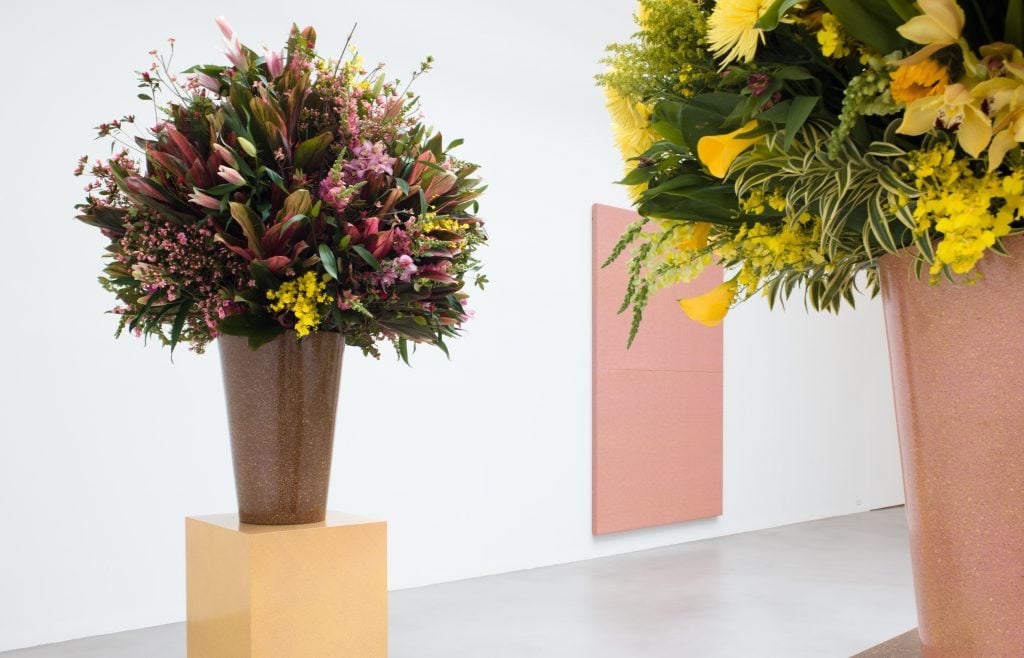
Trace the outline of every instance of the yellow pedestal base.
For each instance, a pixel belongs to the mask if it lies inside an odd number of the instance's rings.
[[[241,524],[235,514],[186,518],[187,581],[187,658],[387,658],[387,633],[386,523],[345,514],[329,513],[325,523],[290,526],[261,526]]]

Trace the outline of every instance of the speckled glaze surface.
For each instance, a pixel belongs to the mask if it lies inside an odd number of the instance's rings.
[[[928,284],[913,277],[910,254],[882,258],[880,269],[902,459],[922,651],[925,658],[1024,657],[1024,386],[1024,237],[1004,241],[1013,258],[987,255],[978,266],[984,278],[974,285]]]
[[[287,333],[254,351],[249,349],[246,337],[222,336],[218,341],[227,405],[239,513],[242,523],[268,525],[287,525],[322,522],[325,515],[344,342],[339,333],[315,332],[298,342],[294,332]]]

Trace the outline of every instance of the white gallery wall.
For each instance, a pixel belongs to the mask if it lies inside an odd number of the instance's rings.
[[[865,510],[902,501],[882,316],[876,301],[839,317],[806,314],[796,299],[786,313],[772,313],[758,300],[730,314],[725,327],[724,515],[719,518],[594,539],[590,532],[590,205],[627,205],[623,191],[610,183],[622,171],[593,75],[604,44],[630,35],[632,3],[625,0],[308,2],[300,5],[217,0],[69,2],[41,0],[6,4],[0,27],[8,80],[0,110],[4,139],[0,176],[4,205],[0,428],[0,650],[181,620],[184,616],[183,516],[231,511],[235,503],[217,354],[169,353],[132,339],[112,340],[111,298],[96,284],[103,239],[72,219],[83,181],[70,175],[80,154],[103,155],[90,127],[132,111],[146,118],[146,106],[135,99],[133,71],[148,65],[147,51],[176,36],[179,66],[220,58],[214,16],[224,13],[251,46],[282,44],[291,21],[317,26],[322,51],[340,48],[354,21],[360,23],[355,40],[370,63],[385,59],[394,75],[406,74],[428,53],[436,57],[436,69],[418,84],[429,119],[450,137],[465,137],[463,157],[480,162],[491,186],[482,204],[493,244],[484,253],[492,285],[472,301],[478,315],[448,359],[421,349],[410,369],[387,355],[378,363],[351,350],[346,358],[329,507],[389,520],[391,587],[396,589],[578,560]]]

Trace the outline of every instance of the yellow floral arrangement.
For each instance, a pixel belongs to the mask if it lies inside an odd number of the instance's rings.
[[[1024,0],[991,0],[984,3],[929,0],[642,0],[635,18],[639,29],[629,43],[610,45],[598,81],[604,88],[617,142],[626,165],[625,183],[642,219],[627,230],[607,262],[628,251],[632,265],[623,310],[632,307],[634,338],[650,295],[677,282],[693,280],[708,264],[719,263],[731,273],[725,283],[701,297],[679,300],[684,313],[706,325],[718,324],[735,304],[758,294],[777,304],[801,288],[813,308],[837,311],[844,301],[853,306],[859,286],[878,294],[877,258],[913,247],[919,276],[927,269],[930,280],[975,281],[977,262],[991,251],[1003,252],[1002,238],[1024,231]]]

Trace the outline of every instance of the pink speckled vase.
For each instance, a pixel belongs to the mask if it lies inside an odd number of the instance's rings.
[[[976,285],[928,284],[912,275],[912,255],[886,256],[879,261],[903,469],[922,654],[928,658],[1024,657],[1024,382],[1024,236],[1004,241],[1013,258],[990,254],[978,264],[983,277]]]

